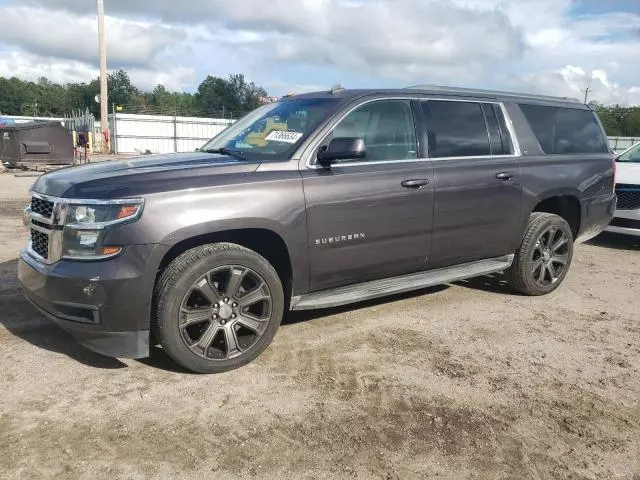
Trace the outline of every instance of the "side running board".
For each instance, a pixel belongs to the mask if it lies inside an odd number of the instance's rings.
[[[361,283],[312,293],[300,296],[291,297],[291,310],[307,310],[334,307],[367,300],[443,284],[498,272],[505,270],[513,263],[514,255],[499,257],[406,275]]]

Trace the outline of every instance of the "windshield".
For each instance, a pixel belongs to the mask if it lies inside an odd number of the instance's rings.
[[[619,156],[616,160],[619,162],[627,162],[640,163],[640,142]]]
[[[251,159],[279,159],[288,158],[302,141],[332,112],[338,100],[334,98],[310,98],[306,99],[283,101],[265,105],[256,109],[213,138],[202,147],[201,151],[226,151]]]

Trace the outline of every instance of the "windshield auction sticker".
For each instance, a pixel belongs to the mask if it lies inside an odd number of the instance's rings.
[[[289,143],[296,143],[303,135],[302,133],[293,131],[280,131],[276,130],[269,133],[265,138],[268,141],[273,141]]]

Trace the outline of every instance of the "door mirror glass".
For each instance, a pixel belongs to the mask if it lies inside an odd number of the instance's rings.
[[[356,159],[360,159],[366,157],[366,148],[364,140],[362,138],[354,137],[340,137],[338,138],[333,138],[326,149],[318,151],[317,157],[320,164],[324,167],[330,166],[333,161],[337,160]]]

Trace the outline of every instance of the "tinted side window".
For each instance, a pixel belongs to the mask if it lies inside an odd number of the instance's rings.
[[[417,158],[417,140],[411,107],[409,101],[395,100],[382,100],[366,104],[349,113],[334,129],[331,138],[348,137],[358,137],[364,139],[366,147],[366,161],[398,160],[413,159]]]
[[[607,142],[593,112],[589,110],[581,110],[568,108],[521,104],[519,106],[533,130],[544,152],[550,154],[609,153],[609,148]]]
[[[430,101],[422,103],[429,131],[429,157],[482,156],[491,154],[490,148],[489,135],[480,103],[451,101]]]

